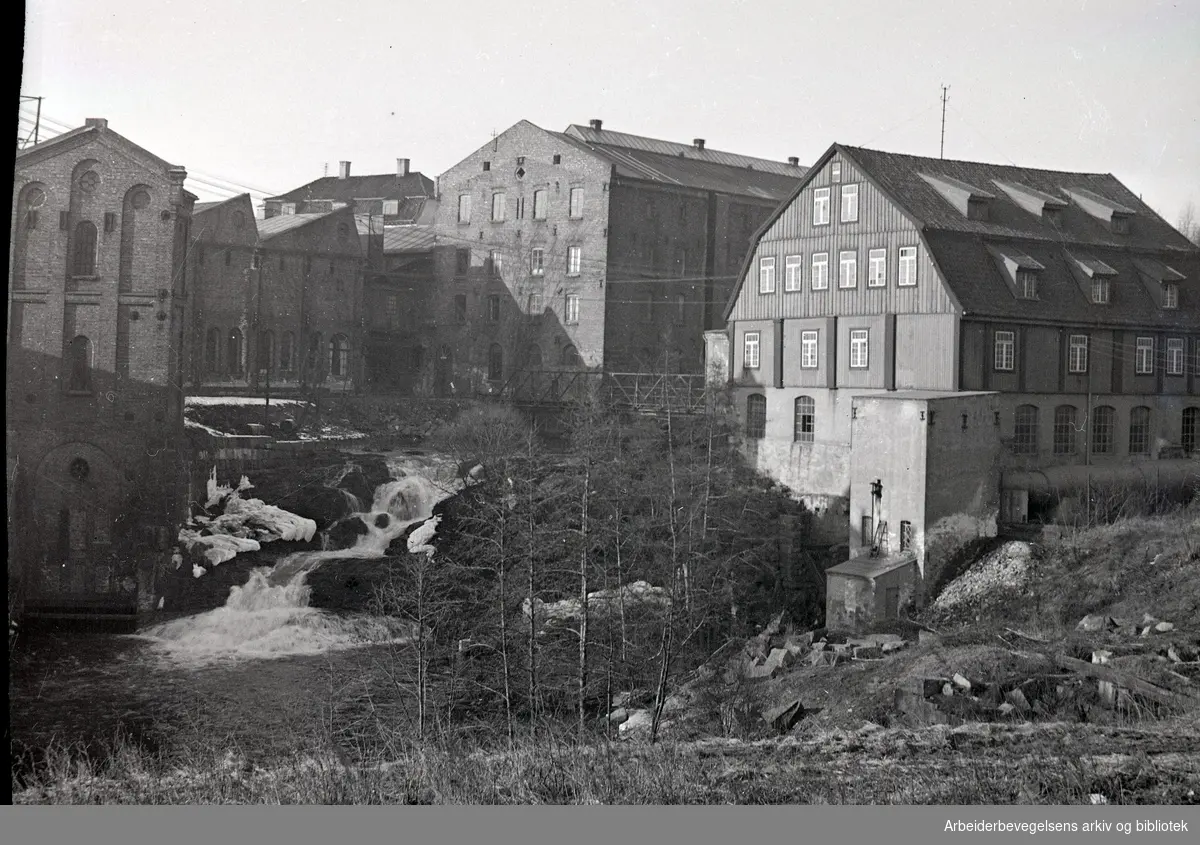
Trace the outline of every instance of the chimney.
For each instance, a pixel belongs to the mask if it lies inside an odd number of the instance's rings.
[[[408,176],[410,171],[410,160],[407,158],[396,158],[397,166],[397,175],[400,177]]]
[[[705,140],[701,138],[697,138],[692,141],[696,149],[702,151],[704,150]]]
[[[592,129],[598,131],[602,129],[602,119],[591,119],[589,122]]]
[[[351,162],[347,161],[339,161],[339,168],[338,179],[344,179],[349,178]]]
[[[799,158],[794,156],[788,158],[788,164],[792,166],[799,166]]]
[[[85,126],[90,127],[104,129],[109,125],[107,119],[101,118],[87,118],[85,121]]]

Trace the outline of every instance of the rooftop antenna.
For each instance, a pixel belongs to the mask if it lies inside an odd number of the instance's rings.
[[[40,114],[43,97],[35,95],[19,95],[20,103],[32,102],[36,102],[36,112],[34,122],[32,137],[34,146],[39,143],[40,137]],[[28,137],[24,142],[28,144]]]
[[[493,152],[496,152],[498,149],[498,137],[497,133],[494,128],[492,133],[493,141]]]
[[[941,137],[939,158],[944,159],[945,116],[946,112],[946,103],[949,86],[942,84],[942,105],[941,128]]]
[[[328,162],[324,162],[324,170],[323,175],[328,178]]]

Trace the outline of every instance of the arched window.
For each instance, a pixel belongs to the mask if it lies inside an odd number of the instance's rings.
[[[1129,427],[1129,454],[1134,455],[1144,455],[1150,453],[1150,444],[1151,412],[1149,407],[1143,406],[1137,406],[1131,409]]]
[[[72,252],[72,275],[77,277],[84,276],[95,276],[96,267],[97,228],[91,221],[83,220],[76,225],[74,232],[74,240]]]
[[[1038,407],[1033,405],[1021,405],[1016,408],[1014,426],[1013,450],[1015,454],[1024,455],[1038,454]]]
[[[332,376],[345,379],[349,373],[349,342],[345,335],[337,334],[330,339],[330,362],[329,371]]]
[[[747,397],[746,414],[746,434],[748,438],[759,439],[765,437],[766,412],[766,397],[762,394],[751,394]]]
[[[1184,409],[1182,413],[1181,438],[1181,444],[1186,454],[1192,454],[1200,450],[1200,408],[1192,406]]]
[[[1076,450],[1076,437],[1078,429],[1076,407],[1069,405],[1061,405],[1056,407],[1054,416],[1053,439],[1053,448],[1054,454],[1061,455],[1074,454]]]
[[[226,347],[226,359],[227,371],[229,375],[241,375],[243,371],[243,336],[239,328],[231,328],[227,336]]]
[[[205,346],[205,366],[206,372],[213,374],[219,372],[219,353],[220,331],[217,327],[213,327],[207,330]]]
[[[815,425],[815,402],[810,396],[800,396],[794,400],[794,442],[807,443],[814,443]]]
[[[256,360],[256,366],[259,371],[273,372],[274,368],[274,336],[271,330],[259,331],[258,338]]]
[[[577,348],[573,345],[568,345],[562,349],[560,361],[563,366],[573,367],[577,366],[581,363]]]
[[[68,353],[69,367],[68,390],[72,392],[91,392],[93,388],[92,379],[92,346],[87,336],[79,335],[71,341]]]
[[[284,332],[281,338],[279,358],[279,369],[284,372],[288,372],[292,370],[294,366],[294,336],[292,332]]]
[[[1108,406],[1100,406],[1093,409],[1091,432],[1091,453],[1096,454],[1112,454],[1115,450],[1114,438],[1115,418],[1115,408]]]
[[[503,378],[503,348],[498,344],[492,344],[489,349],[488,356],[488,380],[499,380]]]
[[[530,343],[526,350],[525,365],[527,369],[540,369],[543,365],[542,351],[539,345],[535,343]]]

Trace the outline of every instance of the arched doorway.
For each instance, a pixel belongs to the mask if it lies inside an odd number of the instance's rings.
[[[137,515],[127,514],[127,485],[109,455],[91,443],[77,442],[62,445],[48,452],[36,468],[32,482],[32,507],[30,511],[36,534],[31,534],[29,586],[31,600],[38,604],[77,606],[131,604],[136,601],[136,569],[130,554],[118,555],[119,519]]]

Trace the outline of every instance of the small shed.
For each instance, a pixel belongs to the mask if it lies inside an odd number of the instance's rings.
[[[908,550],[899,553],[877,557],[864,556],[852,559],[827,569],[826,612],[826,628],[861,631],[882,620],[898,618],[900,608],[912,599],[918,583],[917,557],[914,551]]]

